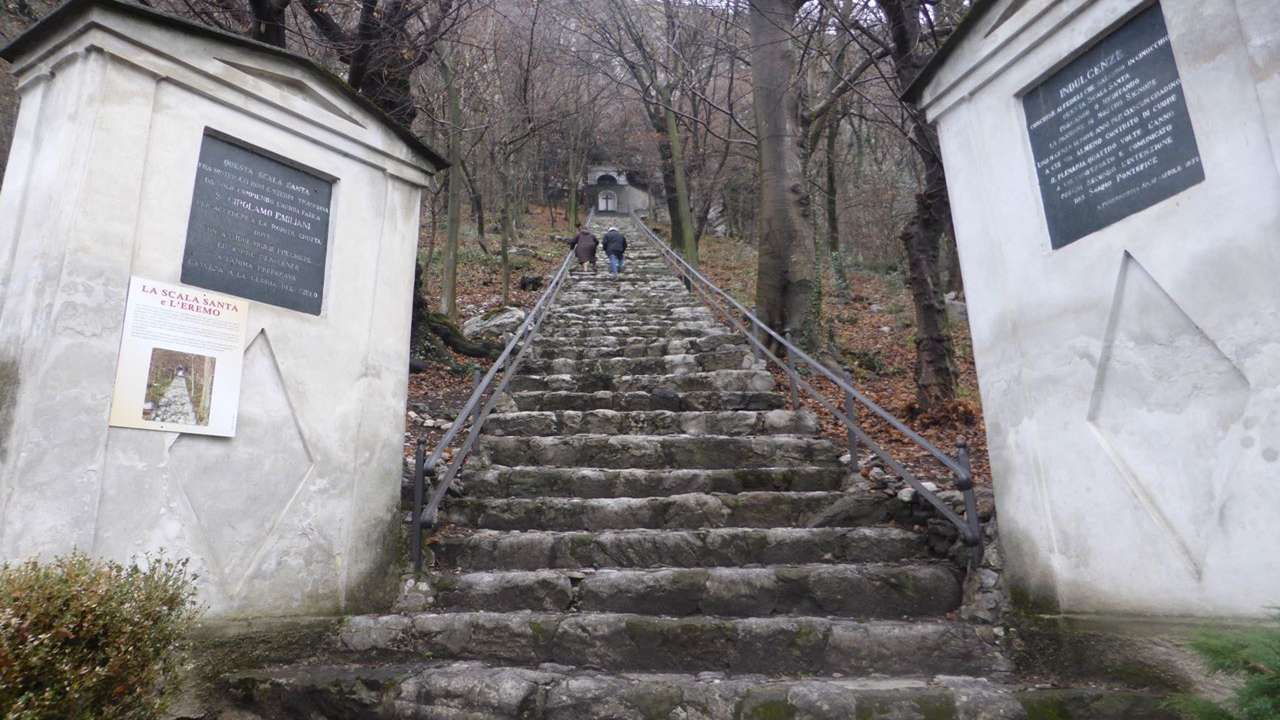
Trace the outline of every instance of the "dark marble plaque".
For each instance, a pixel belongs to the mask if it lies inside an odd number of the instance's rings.
[[[332,182],[213,136],[205,136],[201,149],[183,260],[181,282],[316,315],[320,314],[323,295]]]
[[[1159,4],[1141,12],[1028,93],[1023,100],[1052,246],[1057,249],[1174,195],[1204,180],[1197,143],[1187,109],[1165,22]]]

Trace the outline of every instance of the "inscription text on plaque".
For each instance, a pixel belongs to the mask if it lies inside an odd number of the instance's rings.
[[[201,148],[185,247],[181,282],[316,315],[322,308],[332,182],[207,134]]]
[[[1147,8],[1024,96],[1023,101],[1052,247],[1060,248],[1174,195],[1204,180],[1204,173],[1164,18],[1159,5]]]

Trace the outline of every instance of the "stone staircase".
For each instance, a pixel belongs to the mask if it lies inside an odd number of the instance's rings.
[[[820,720],[986,718],[1162,718],[1148,695],[1098,688],[1032,688],[1019,680],[995,628],[953,620],[961,600],[961,571],[951,563],[931,556],[921,535],[887,524],[893,498],[849,491],[841,448],[819,436],[815,416],[786,409],[784,397],[741,339],[711,317],[634,231],[624,275],[576,274],[565,287],[501,408],[490,419],[462,478],[463,495],[447,502],[431,548],[433,568],[400,615],[350,618],[340,633],[345,654],[395,657],[400,674],[378,694],[381,716],[446,720],[551,719]],[[847,502],[838,527],[814,525],[838,499]]]

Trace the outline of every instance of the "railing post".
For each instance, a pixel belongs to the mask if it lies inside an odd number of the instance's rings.
[[[484,403],[478,400],[470,418],[473,427],[478,422],[483,404]],[[473,395],[480,386],[482,375],[479,369],[473,370]]]
[[[860,473],[860,467],[858,439],[854,429],[858,424],[858,418],[857,405],[852,392],[845,391],[845,410],[849,423],[847,430],[847,441],[851,462],[851,467],[854,474]],[[853,387],[853,377],[848,368],[844,368],[844,376],[849,386]]]
[[[792,407],[796,410],[800,410],[798,383],[797,385],[796,371],[792,361],[790,352],[786,352],[786,370],[788,377],[790,388],[790,394]],[[791,333],[788,329],[783,335],[788,344],[791,344]]]
[[[957,462],[964,471],[964,475],[957,475],[956,484],[964,495],[965,509],[965,520],[968,530],[964,539],[966,544],[974,549],[970,562],[972,567],[978,567],[981,563],[984,553],[981,521],[979,517],[971,469],[969,446],[966,439],[962,438],[957,442],[956,457]]]
[[[415,573],[420,573],[423,567],[422,544],[422,515],[425,490],[425,452],[423,440],[419,438],[415,450],[413,502],[410,519],[410,543]]]
[[[750,314],[744,315],[743,320],[743,328],[750,328],[749,332],[752,339],[758,340],[762,345],[764,341],[759,330],[752,326],[751,319],[756,313],[756,308],[753,307]],[[764,356],[759,346],[756,342],[749,343],[755,360],[761,360]]]

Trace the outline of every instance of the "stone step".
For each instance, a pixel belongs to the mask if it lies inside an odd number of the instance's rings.
[[[664,332],[676,329],[683,330],[696,330],[704,334],[706,330],[722,331],[727,328],[711,318],[672,318],[657,314],[646,316],[612,316],[602,314],[596,317],[562,316],[551,316],[544,323],[542,329],[550,336],[561,336],[573,333],[580,335],[602,332],[622,332],[615,329],[639,328],[652,329]]]
[[[635,297],[658,293],[688,294],[682,282],[676,280],[670,275],[660,275],[656,274],[643,276],[625,275],[616,280],[609,277],[607,271],[602,274],[598,271],[597,274],[573,272],[568,289],[584,294],[589,294],[605,297],[612,295]]]
[[[430,720],[854,720],[865,718],[883,720],[1176,720],[1178,715],[1161,707],[1164,698],[1157,693],[1099,687],[1033,687],[966,676],[832,677],[776,678],[760,675],[652,673],[611,674],[550,664],[528,667],[448,660],[405,663],[303,664],[243,672],[222,678],[220,683],[237,709],[231,714],[243,720],[272,720],[285,717],[343,718],[390,717]]]
[[[522,610],[600,612],[674,616],[765,617],[783,615],[806,615],[876,619],[938,616],[958,609],[962,587],[953,566],[931,563],[905,565],[810,565],[738,568],[577,571],[554,570],[432,574],[429,580],[436,612],[476,611],[511,612]]]
[[[557,305],[549,312],[547,322],[581,322],[596,321],[641,320],[660,319],[670,321],[691,321],[706,320],[712,317],[710,310],[700,304],[692,305],[686,302],[678,305],[663,303],[639,303],[605,302],[601,301],[597,304]],[[660,312],[646,312],[651,308]]]
[[[510,396],[519,411],[600,410],[635,411],[665,410],[682,412],[689,411],[770,410],[784,408],[788,400],[782,394],[773,392],[679,392],[661,390],[654,392],[613,392],[609,391],[587,392],[541,391],[517,392]]]
[[[708,335],[725,333],[727,328],[719,323],[692,321],[683,321],[666,324],[657,321],[624,325],[603,323],[589,325],[575,324],[554,324],[549,321],[540,330],[541,334],[560,337],[564,339],[606,336],[632,338],[647,338],[651,340],[662,338],[695,338]]]
[[[491,414],[485,422],[483,433],[496,436],[557,436],[583,433],[617,435],[709,435],[732,436],[786,434],[793,435],[815,435],[819,429],[817,417],[807,410],[797,412],[788,410],[697,412],[596,410],[592,411],[534,411]]]
[[[406,716],[430,720],[520,718],[524,720],[648,720],[678,718],[705,720],[1056,720],[1174,720],[1179,716],[1161,707],[1163,697],[1154,693],[1104,688],[1030,688],[964,676],[775,679],[757,675],[734,676],[717,673],[698,675],[628,673],[624,676],[547,665],[534,668],[495,666],[477,662],[455,662],[424,669],[398,686],[396,707],[418,713]]]
[[[445,533],[430,546],[438,567],[471,571],[608,568],[717,567],[827,563],[893,562],[930,556],[923,535],[894,527],[873,526],[851,528],[734,528],[679,531],[633,530],[599,532],[514,532],[480,531],[465,535]]]
[[[674,393],[703,392],[771,392],[774,388],[774,378],[769,372],[761,370],[717,370],[704,372],[692,372],[680,375],[664,374],[621,375],[517,375],[508,386],[510,392],[565,392],[592,393],[601,391],[616,392],[643,392],[666,391]]]
[[[743,348],[695,354],[673,354],[656,357],[587,359],[583,360],[559,359],[550,360],[532,359],[521,364],[518,372],[528,375],[569,375],[573,376],[594,375],[667,375],[726,370],[755,369],[756,359]]]
[[[835,491],[841,489],[848,475],[846,467],[804,466],[714,469],[710,470],[660,469],[549,468],[537,466],[491,466],[483,469],[464,471],[463,482],[466,493],[473,497],[578,497],[582,498],[655,497],[693,493],[739,493],[749,491]]]
[[[817,522],[841,500],[840,526],[868,525],[883,522],[890,517],[890,498],[880,493],[857,496],[834,492],[787,493],[777,492],[747,492],[732,494],[693,493],[660,497],[630,498],[573,498],[553,497],[531,498],[456,498],[445,505],[441,515],[445,522],[473,528],[499,530],[602,531],[606,530],[807,527]]]
[[[548,334],[557,335],[561,330],[586,328],[593,330],[605,330],[615,327],[641,326],[666,328],[679,327],[702,327],[719,324],[706,310],[694,316],[674,315],[669,311],[663,311],[647,313],[624,313],[602,310],[589,315],[551,313],[542,326],[547,329]]]
[[[739,437],[711,435],[699,436],[639,435],[618,436],[582,434],[562,437],[509,437],[482,435],[470,462],[481,468],[484,464],[507,465],[535,465],[553,467],[653,468],[710,469],[720,468],[773,467],[790,464],[811,465],[837,465],[842,451],[833,443],[823,438],[782,435]]]
[[[733,349],[748,355],[751,349],[740,336],[725,334],[705,336],[698,338],[653,341],[640,338],[633,340],[621,339],[611,344],[594,343],[590,345],[568,343],[550,338],[538,338],[529,355],[531,360],[635,358],[660,357],[670,355],[698,355]]]
[[[673,308],[677,307],[690,308],[706,307],[700,299],[686,292],[681,288],[674,292],[666,288],[662,288],[649,291],[634,289],[630,292],[617,292],[617,282],[609,281],[604,288],[575,290],[571,287],[567,288],[558,296],[556,304],[553,309],[594,308],[620,308],[625,309],[639,307],[643,308],[652,307]]]
[[[339,633],[343,648],[353,651],[387,650],[426,654],[433,658],[482,660],[523,665],[552,663],[614,671],[721,672],[754,673],[775,676],[802,674],[1000,674],[1013,669],[995,643],[993,629],[952,622],[861,621],[807,617],[747,618],[717,618],[702,616],[675,618],[609,613],[546,613],[528,611],[508,613],[477,612],[347,617]]]
[[[659,355],[689,353],[714,350],[723,345],[739,344],[746,342],[741,336],[727,331],[691,338],[672,338],[634,337],[604,333],[598,335],[566,338],[556,337],[539,332],[532,353],[542,349],[560,349],[619,348],[640,345],[655,347],[672,348],[669,352],[654,353]]]
[[[633,297],[618,298],[608,302],[588,294],[573,294],[566,292],[558,297],[557,302],[551,312],[556,314],[565,313],[573,315],[594,316],[602,312],[613,314],[628,314],[638,312],[684,312],[705,309],[704,305],[697,299],[690,296],[672,298],[668,296],[661,296],[649,298]]]

